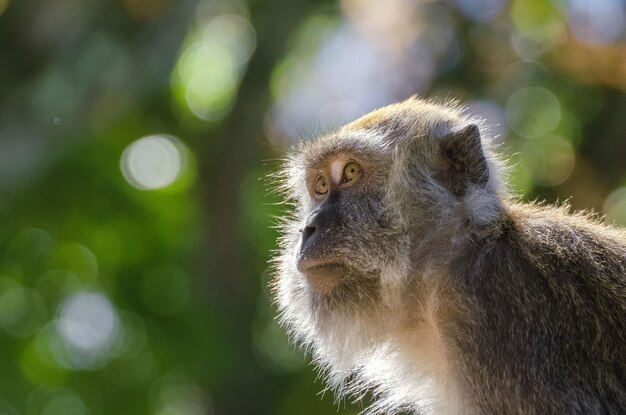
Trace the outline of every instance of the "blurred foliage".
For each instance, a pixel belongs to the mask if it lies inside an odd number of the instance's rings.
[[[491,134],[511,160],[513,189],[527,199],[568,200],[576,208],[592,208],[620,224],[626,224],[626,6],[619,0],[456,0],[423,2],[415,0],[368,1],[256,0],[55,0],[0,0],[0,348],[0,414],[19,414],[302,414],[359,413],[361,405],[333,401],[304,357],[288,344],[269,299],[267,262],[276,237],[271,218],[283,210],[268,193],[261,178],[274,168],[274,160],[296,140],[345,122],[372,109],[415,94],[460,100],[491,125]]]

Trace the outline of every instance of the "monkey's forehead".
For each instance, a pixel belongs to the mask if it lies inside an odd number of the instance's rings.
[[[319,168],[338,158],[341,159],[354,158],[361,161],[367,161],[384,160],[391,156],[392,147],[391,147],[383,134],[371,131],[349,131],[340,131],[304,142],[296,155],[294,162],[300,166],[309,169]]]

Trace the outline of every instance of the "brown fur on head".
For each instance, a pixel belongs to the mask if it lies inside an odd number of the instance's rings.
[[[344,383],[348,376],[360,372],[351,387],[368,381],[363,369],[364,362],[377,359],[389,346],[393,333],[426,318],[416,312],[416,302],[430,295],[428,290],[421,288],[434,270],[448,259],[458,243],[474,234],[480,234],[502,215],[500,201],[504,193],[500,178],[501,170],[491,152],[488,140],[479,133],[478,120],[471,120],[455,105],[442,105],[414,98],[377,110],[334,132],[303,143],[291,154],[282,171],[282,189],[295,205],[294,214],[283,223],[280,254],[276,259],[275,291],[282,321],[296,340],[312,350],[318,363],[328,371],[330,380],[335,386],[351,388]],[[349,162],[356,162],[362,169],[358,178],[347,186],[342,185],[342,170]],[[313,233],[318,240],[309,247],[304,241],[312,229],[306,225],[318,219],[320,211],[330,211],[314,225]],[[315,195],[316,181],[324,177],[330,190],[324,195]]]

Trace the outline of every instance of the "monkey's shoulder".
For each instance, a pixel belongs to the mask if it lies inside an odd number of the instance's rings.
[[[622,230],[602,224],[599,220],[584,214],[569,214],[565,208],[531,205],[519,205],[510,210],[508,219],[501,224],[503,230],[495,237],[470,243],[451,269],[463,290],[475,300],[478,307],[498,321],[530,327],[543,320],[546,339],[553,339],[550,330],[578,332],[587,335],[598,328],[626,331],[626,236]],[[626,341],[620,346],[626,354]]]
[[[555,273],[585,274],[590,277],[604,275],[614,277],[615,281],[626,283],[626,230],[606,225],[596,216],[583,212],[570,212],[568,206],[557,206],[525,204],[513,205],[508,215],[510,227],[508,235],[509,246],[517,251],[529,261],[548,273]]]
[[[451,262],[450,271],[464,289],[487,307],[505,311],[514,307],[526,313],[524,318],[534,314],[538,316],[550,311],[559,314],[559,310],[591,308],[598,312],[602,309],[613,309],[612,314],[621,316],[626,322],[626,233],[619,229],[602,224],[598,219],[586,214],[570,214],[566,208],[519,204],[512,207],[499,225],[500,231],[491,233],[496,236],[473,241],[460,251],[456,260]]]

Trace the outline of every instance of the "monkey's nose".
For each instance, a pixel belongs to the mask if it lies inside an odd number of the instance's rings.
[[[303,229],[302,227],[301,246],[301,251],[310,250],[316,245],[320,243],[321,234],[324,234],[330,225],[330,212],[327,210],[318,208],[311,213],[305,222]]]
[[[317,226],[313,224],[311,225],[305,225],[305,226],[302,230],[302,243],[305,244],[308,239],[315,233]]]
[[[320,245],[320,234],[322,231],[317,224],[311,223],[307,222],[301,230],[300,246],[299,251],[300,260],[305,261],[314,258],[319,254],[318,249]]]

